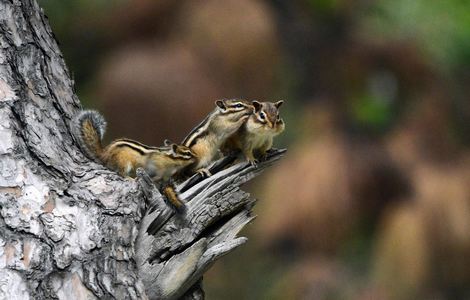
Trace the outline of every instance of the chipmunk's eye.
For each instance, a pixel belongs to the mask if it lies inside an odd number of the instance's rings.
[[[263,121],[266,117],[266,116],[264,112],[262,112],[260,113],[260,117]]]
[[[234,106],[236,108],[242,108],[243,106],[243,105],[239,103]]]

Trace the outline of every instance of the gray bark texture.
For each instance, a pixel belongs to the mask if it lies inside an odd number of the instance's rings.
[[[0,288],[0,299],[203,299],[202,275],[215,261],[245,242],[246,238],[237,236],[240,230],[253,219],[251,212],[254,201],[238,187],[255,176],[281,156],[284,151],[273,151],[268,159],[255,168],[246,163],[235,164],[196,184],[190,180],[178,185],[183,200],[187,202],[187,210],[182,214],[173,213],[144,171],[139,170],[137,179],[126,179],[86,158],[74,142],[69,130],[69,123],[81,108],[68,72],[47,20],[35,0],[0,0]]]

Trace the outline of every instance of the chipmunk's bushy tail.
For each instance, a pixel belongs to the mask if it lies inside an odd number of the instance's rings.
[[[106,128],[106,122],[103,116],[95,110],[86,110],[81,112],[72,120],[71,127],[70,125],[72,134],[82,150],[87,156],[95,161],[100,162],[103,151],[102,141]]]

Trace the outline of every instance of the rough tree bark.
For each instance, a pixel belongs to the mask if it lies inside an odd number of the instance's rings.
[[[44,14],[34,0],[1,0],[0,5],[0,284],[0,299],[42,299],[46,298],[75,299],[113,298],[122,299],[203,299],[204,295],[201,285],[203,273],[220,257],[245,242],[247,238],[237,237],[238,232],[253,219],[251,212],[254,201],[238,187],[282,155],[282,151],[273,152],[268,160],[255,169],[245,163],[233,165],[194,185],[187,181],[178,186],[188,204],[187,211],[181,215],[173,213],[142,170],[136,180],[125,179],[86,158],[74,142],[69,131],[68,123],[81,108],[73,89],[73,84]]]

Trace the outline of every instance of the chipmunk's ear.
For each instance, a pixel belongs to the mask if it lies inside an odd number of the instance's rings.
[[[284,102],[285,101],[281,100],[274,103],[274,104],[277,109],[279,109],[279,108]]]
[[[164,145],[167,146],[169,146],[173,144],[169,139],[165,139],[164,141]]]
[[[215,104],[220,108],[223,110],[227,109],[226,108],[225,102],[222,100],[218,100],[214,102],[216,103]]]
[[[255,100],[254,101],[253,99],[252,104],[254,108],[254,112],[256,113],[260,111],[261,110],[261,106],[262,106],[260,102]]]
[[[172,151],[175,153],[177,152],[178,145],[174,143],[172,143],[171,146]]]

